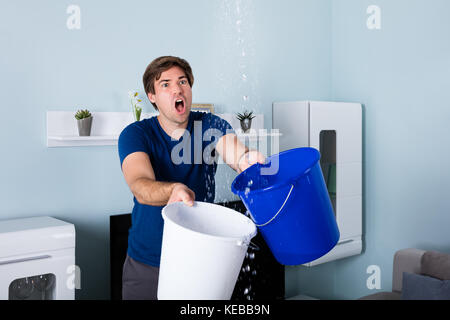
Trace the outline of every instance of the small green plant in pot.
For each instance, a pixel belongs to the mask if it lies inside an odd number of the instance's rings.
[[[93,118],[90,112],[86,109],[87,110],[78,110],[75,115],[75,117],[77,120],[79,136],[90,136],[91,129],[92,125],[92,122]]]
[[[256,117],[253,115],[253,111],[244,111],[244,113],[237,113],[236,116],[240,123],[241,128],[245,134],[251,127],[252,119]]]
[[[132,110],[134,117],[135,121],[140,121],[142,110],[142,108],[140,104],[142,101],[143,100],[139,99],[138,92],[134,91],[129,91],[128,94],[130,99],[131,107],[132,105]]]

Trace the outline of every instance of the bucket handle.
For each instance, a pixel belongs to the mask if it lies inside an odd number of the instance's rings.
[[[245,241],[239,240],[237,243],[238,246],[247,246],[252,249],[256,251],[259,251],[260,250],[259,246],[258,246],[250,241]]]
[[[253,221],[257,227],[263,227],[267,225],[271,222],[277,217],[284,207],[288,200],[291,194],[294,187],[294,184],[291,184],[291,187],[289,192],[284,202],[281,207],[278,211],[270,220],[263,224],[257,224],[255,223],[257,222]],[[253,217],[252,218],[253,220]]]

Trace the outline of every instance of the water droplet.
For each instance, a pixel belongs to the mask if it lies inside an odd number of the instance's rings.
[[[253,180],[249,180],[248,182],[248,186],[252,186],[253,184]]]
[[[245,196],[248,197],[248,195],[250,192],[250,188],[246,187],[248,188],[245,188]]]
[[[248,101],[249,100],[249,96],[245,95],[244,94],[243,99],[244,101]]]
[[[247,79],[247,75],[246,74],[242,74],[242,80],[246,81]]]

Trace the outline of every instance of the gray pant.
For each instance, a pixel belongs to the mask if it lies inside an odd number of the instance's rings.
[[[128,253],[123,266],[122,285],[122,300],[157,300],[157,292],[158,284],[159,268],[155,267],[139,262],[128,256]]]

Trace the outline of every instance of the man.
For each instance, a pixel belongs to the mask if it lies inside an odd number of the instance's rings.
[[[156,299],[162,239],[163,223],[161,212],[163,206],[180,200],[191,207],[195,201],[213,202],[215,194],[215,175],[217,163],[208,159],[217,157],[216,152],[221,156],[225,163],[238,172],[242,171],[257,162],[264,163],[265,159],[260,152],[249,149],[239,141],[231,126],[224,120],[210,113],[191,112],[193,76],[191,68],[186,60],[177,57],[165,56],[156,59],[148,66],[143,76],[143,82],[146,94],[153,105],[159,112],[158,116],[130,124],[121,132],[118,145],[121,164],[125,180],[134,196],[134,207],[132,213],[132,225],[129,232],[127,256],[123,269],[123,299]]]

